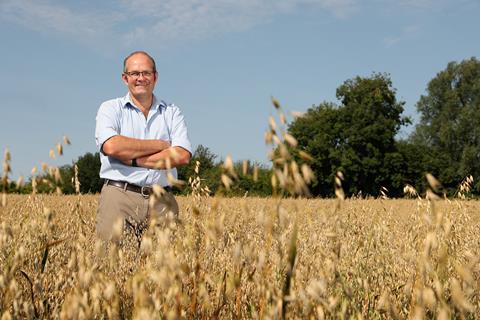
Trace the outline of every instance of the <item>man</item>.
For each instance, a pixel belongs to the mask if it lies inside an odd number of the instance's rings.
[[[178,107],[158,99],[153,93],[158,76],[154,59],[144,51],[135,51],[125,58],[122,79],[129,91],[126,96],[103,102],[98,111],[96,121],[96,143],[101,155],[100,177],[106,180],[102,188],[97,215],[97,235],[104,240],[120,241],[124,227],[130,227],[139,236],[151,217],[160,217],[170,213],[178,216],[178,205],[171,192],[168,171],[176,178],[176,167],[189,163],[191,156],[191,147],[184,118]],[[153,193],[152,185],[161,185],[165,191],[152,209],[149,204],[149,198]]]

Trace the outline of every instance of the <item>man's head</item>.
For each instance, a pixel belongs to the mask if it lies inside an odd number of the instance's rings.
[[[138,100],[151,97],[158,77],[155,61],[148,53],[141,51],[136,51],[128,55],[124,60],[124,68],[122,76],[123,81],[127,86],[130,93],[132,95]]]
[[[124,72],[128,71],[127,68],[127,60],[133,56],[139,54],[143,55],[149,58],[153,66],[153,71],[157,72],[156,68],[156,64],[155,61],[147,52],[143,51],[135,51],[131,53],[124,59],[123,67],[124,65]]]

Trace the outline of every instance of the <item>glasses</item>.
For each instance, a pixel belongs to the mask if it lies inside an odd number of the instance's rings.
[[[144,71],[140,72],[136,71],[131,71],[133,72],[124,72],[124,74],[134,79],[138,79],[141,75],[146,78],[152,77],[154,73],[154,71]]]

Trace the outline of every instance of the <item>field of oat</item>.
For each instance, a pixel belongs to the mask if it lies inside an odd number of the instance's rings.
[[[172,319],[273,319],[338,318],[369,319],[476,318],[480,315],[479,294],[480,202],[471,200],[442,200],[322,199],[306,199],[193,197],[179,197],[181,212],[179,222],[166,220],[149,228],[139,247],[134,237],[127,238],[121,247],[105,247],[95,239],[95,219],[98,195],[61,196],[57,195],[7,195],[6,206],[0,208],[0,319],[38,318],[85,319],[101,318]]]

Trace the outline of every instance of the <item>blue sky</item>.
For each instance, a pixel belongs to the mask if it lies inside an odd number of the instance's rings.
[[[220,0],[106,0],[102,1],[18,0],[0,0],[0,32],[2,69],[0,79],[0,95],[2,102],[0,121],[0,149],[10,148],[13,177],[29,176],[32,168],[45,162],[51,165],[69,164],[86,152],[95,152],[94,132],[96,112],[101,102],[126,94],[126,89],[120,78],[123,58],[135,49],[147,50],[156,59],[160,78],[155,92],[158,96],[181,107],[186,118],[193,146],[203,144],[221,157],[231,154],[234,160],[249,159],[267,163],[267,149],[263,142],[268,116],[274,113],[269,98],[275,95],[286,111],[303,111],[324,101],[336,102],[335,91],[344,81],[358,75],[369,76],[374,72],[388,72],[397,91],[397,98],[406,102],[404,114],[418,120],[415,105],[429,81],[451,61],[460,61],[474,56],[479,57],[480,0],[248,0],[242,1]],[[73,143],[64,149],[64,156],[51,159],[49,153],[66,134]],[[411,131],[411,127],[402,129],[403,137]]]

